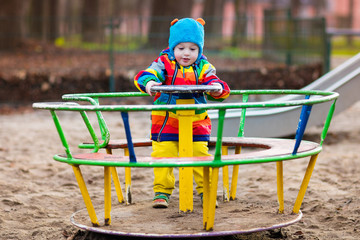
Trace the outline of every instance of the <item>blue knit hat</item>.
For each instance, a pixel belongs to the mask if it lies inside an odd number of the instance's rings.
[[[173,60],[175,59],[174,53],[174,49],[179,43],[186,42],[191,42],[196,44],[199,48],[199,54],[196,63],[201,57],[203,52],[204,40],[204,28],[205,22],[201,17],[196,20],[189,18],[184,18],[179,20],[175,19],[171,22],[169,42],[170,55],[170,59]]]

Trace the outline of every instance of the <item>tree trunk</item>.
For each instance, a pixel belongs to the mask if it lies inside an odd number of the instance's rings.
[[[30,38],[37,39],[39,39],[38,40],[42,38],[42,26],[43,28],[42,21],[42,15],[43,11],[42,4],[42,0],[32,0],[30,9],[29,16],[30,21],[29,22],[29,28]]]
[[[31,38],[35,39],[40,40],[44,43],[47,42],[53,42],[58,35],[59,30],[58,25],[58,16],[57,12],[58,2],[57,0],[49,0],[45,1],[39,0],[32,0],[32,2],[29,15],[30,15],[29,29]]]
[[[223,8],[225,1],[226,0],[205,0],[205,2],[204,17],[206,22],[205,27],[206,36],[208,36],[207,40],[206,41],[206,45],[212,48],[219,48],[221,47],[222,35],[222,26],[223,12]]]
[[[21,14],[22,10],[21,5],[21,0],[2,0],[0,11],[0,50],[14,50],[21,40]]]
[[[173,19],[178,18],[190,17],[192,5],[193,4],[192,0],[172,1],[154,0],[152,6],[152,12],[150,28],[148,39],[148,43],[149,47],[154,48],[159,48],[159,50],[166,48],[168,45],[168,41],[170,24]]]
[[[351,29],[353,28],[354,14],[354,0],[350,0],[348,4],[349,4],[349,8],[347,9],[349,9],[348,24],[348,28]],[[347,45],[349,46],[353,46],[353,36],[347,36]]]
[[[247,38],[246,33],[247,35],[247,23],[248,19],[246,18],[247,14],[246,14],[248,7],[248,0],[235,0],[235,9],[236,19],[235,28],[232,39],[232,46],[235,47],[239,46],[243,40]]]
[[[102,20],[99,15],[100,1],[98,0],[84,0],[83,4],[82,15],[82,40],[85,42],[101,42],[103,35],[103,26]]]
[[[45,38],[47,42],[48,41],[53,43],[55,39],[59,36],[59,23],[58,4],[58,0],[51,0],[46,6],[45,4],[46,8],[44,9],[44,13],[48,13],[48,21],[47,28],[45,28],[46,34],[47,37]],[[47,15],[45,14],[44,14],[45,16]]]

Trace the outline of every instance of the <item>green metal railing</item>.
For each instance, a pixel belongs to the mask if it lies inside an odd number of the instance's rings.
[[[246,160],[233,160],[225,162],[221,161],[221,151],[223,128],[226,110],[231,109],[242,109],[241,118],[238,137],[243,137],[244,127],[246,112],[247,108],[271,108],[299,106],[311,106],[327,102],[333,102],[329,110],[321,135],[320,148],[313,150],[319,153],[324,140],[327,134],[330,123],[334,112],[336,100],[340,94],[333,92],[297,90],[233,90],[230,95],[243,95],[243,102],[235,103],[208,104],[170,105],[100,105],[99,99],[110,98],[143,97],[149,95],[136,92],[114,93],[69,94],[63,96],[63,100],[70,101],[88,102],[92,105],[82,105],[70,102],[56,103],[33,103],[34,109],[41,109],[50,110],[63,145],[65,147],[66,157],[59,155],[54,156],[55,160],[72,164],[137,167],[156,167],[179,166],[179,163],[167,162],[137,162],[107,161],[77,160],[73,158],[61,125],[55,111],[74,111],[80,113],[88,129],[93,140],[93,144],[81,146],[84,148],[93,148],[92,152],[96,152],[108,144],[110,137],[110,133],[101,112],[131,112],[156,111],[198,110],[202,109],[206,110],[215,109],[219,110],[219,121],[214,158],[213,160],[198,162],[184,162],[183,166],[206,166],[217,167],[227,165],[255,163],[274,161],[280,161],[298,158],[313,155],[312,151],[305,153],[295,153],[289,155],[265,158]],[[303,95],[308,97],[304,99],[288,101],[248,102],[249,95],[264,95],[262,94],[279,95]],[[94,129],[87,117],[86,112],[95,112],[98,118],[102,136],[102,140],[98,139]],[[307,122],[300,118],[299,127],[301,122]],[[303,141],[301,138],[295,141]],[[305,125],[302,131],[305,131]]]
[[[317,158],[322,149],[322,145],[327,133],[335,108],[335,104],[339,94],[334,92],[295,90],[233,90],[230,95],[242,95],[242,101],[237,103],[203,104],[151,105],[100,105],[100,99],[118,97],[122,98],[147,96],[147,94],[131,93],[108,93],[74,94],[64,95],[63,99],[69,101],[88,102],[82,105],[74,102],[48,103],[34,103],[33,108],[50,110],[56,127],[65,151],[65,155],[54,155],[54,160],[71,165],[78,183],[92,224],[96,227],[100,226],[80,169],[80,165],[99,166],[104,167],[104,215],[105,225],[111,225],[111,175],[114,182],[119,202],[123,202],[120,184],[115,167],[125,167],[125,183],[127,194],[131,198],[130,185],[131,179],[129,171],[131,167],[157,168],[164,167],[179,167],[180,181],[188,180],[192,186],[192,175],[185,175],[185,167],[203,167],[204,176],[203,207],[203,226],[206,231],[212,231],[214,226],[217,190],[219,175],[219,168],[223,166],[224,188],[228,199],[235,199],[237,186],[238,172],[238,165],[259,163],[276,162],[277,181],[278,213],[284,213],[283,161],[302,158],[311,156],[294,205],[292,213],[299,214],[301,205]],[[137,140],[138,145],[134,145],[131,135],[128,112],[161,110],[165,111],[174,110],[180,115],[181,110],[196,110],[198,109],[207,110],[218,109],[218,124],[217,135],[215,139],[210,139],[209,144],[215,144],[215,152],[214,156],[193,157],[192,152],[186,157],[155,158],[143,156],[136,160],[134,146],[151,146],[151,140]],[[244,126],[247,108],[256,108],[291,107],[293,106],[302,106],[295,139],[255,138],[244,138]],[[85,123],[93,140],[92,144],[84,147],[93,149],[88,153],[72,154],[67,140],[57,115],[56,111],[68,111],[79,112]],[[302,139],[313,105],[325,103],[332,102],[325,121],[321,136],[320,144]],[[126,136],[126,144],[114,145],[110,147],[110,133],[101,112],[121,112]],[[225,114],[228,109],[241,109],[241,117],[238,136],[233,138],[223,137]],[[248,102],[250,95],[260,95],[260,94],[283,95],[287,94],[305,96],[303,100],[277,100],[265,102]],[[182,181],[179,187],[179,212],[185,212],[181,206],[185,204],[186,194],[193,194],[192,187],[185,185]],[[192,114],[187,114],[186,119],[179,117],[179,134],[192,132]],[[86,112],[96,112],[100,128],[102,140],[97,137],[93,127],[87,116]],[[188,134],[187,138],[179,138],[179,152],[192,144],[192,135]],[[228,177],[227,165],[234,165],[231,187],[225,182]],[[111,149],[124,148],[125,156],[113,155]],[[249,146],[257,149],[253,152],[241,153],[241,148]],[[188,213],[193,211],[192,196],[185,209]],[[235,154],[228,154],[229,145],[235,147]],[[106,153],[99,152],[100,148],[106,148]],[[212,170],[210,186],[210,179],[209,166]],[[185,128],[183,122],[187,124]]]

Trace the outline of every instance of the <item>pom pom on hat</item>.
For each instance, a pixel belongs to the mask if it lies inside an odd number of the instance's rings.
[[[175,19],[171,22],[169,42],[169,46],[170,50],[171,58],[175,59],[173,50],[179,43],[184,42],[191,42],[196,44],[199,48],[199,53],[197,61],[199,60],[201,56],[203,51],[204,41],[204,28],[205,22],[201,17],[196,20],[189,18],[184,18],[179,20]]]

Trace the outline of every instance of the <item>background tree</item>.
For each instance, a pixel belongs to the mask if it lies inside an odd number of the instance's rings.
[[[30,11],[29,15],[31,20],[29,24],[30,31],[31,35],[31,38],[42,40],[43,43],[48,42],[53,42],[58,35],[58,26],[59,28],[57,11],[58,7],[58,0],[49,0],[45,1],[39,0],[32,0],[31,2]]]
[[[20,42],[22,37],[21,36],[21,27],[22,5],[22,0],[2,0],[0,8],[0,50],[11,50],[15,49]]]
[[[349,11],[348,22],[348,27],[350,30],[353,26],[354,18],[354,0],[349,0],[348,4],[349,8],[348,6]],[[347,44],[351,46],[353,45],[353,36],[347,36]]]
[[[206,18],[205,31],[207,36],[211,36],[207,40],[206,44],[207,46],[211,46],[213,48],[219,47],[220,48],[222,46],[216,46],[219,42],[218,40],[222,38],[221,33],[222,35],[222,24],[223,12],[225,0],[205,0],[204,15],[205,20]]]
[[[103,29],[105,22],[103,22],[101,18],[100,13],[101,6],[105,7],[104,6],[104,3],[100,3],[100,0],[83,0],[82,11],[81,18],[82,16],[82,21],[81,32],[82,40],[86,42],[100,42],[103,38]]]
[[[234,47],[238,46],[242,41],[244,38],[245,40],[247,36],[246,27],[247,20],[246,19],[246,12],[248,8],[248,0],[235,0],[235,13],[236,19],[234,32],[231,45]]]
[[[148,46],[155,48],[164,48],[168,46],[168,41],[170,22],[175,18],[179,18],[190,17],[193,1],[191,0],[176,1],[172,1],[154,0],[152,6],[152,14],[151,19],[150,30],[148,36]]]

